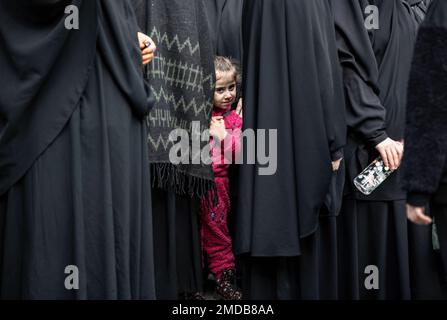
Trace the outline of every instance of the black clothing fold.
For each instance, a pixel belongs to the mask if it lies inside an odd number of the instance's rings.
[[[0,200],[0,297],[13,299],[155,299],[155,293],[150,186],[146,138],[147,132],[142,115],[147,114],[150,106],[141,71],[141,52],[138,45],[136,20],[127,1],[98,1],[64,1],[76,5],[80,11],[80,29],[68,31],[64,27],[63,8],[57,0],[47,4],[42,1],[2,1],[0,13],[0,63],[2,67],[1,114],[6,117],[6,124],[1,127],[1,178],[2,192]],[[64,283],[69,274],[65,273],[67,265],[78,267],[79,290],[69,290]],[[27,11],[29,5],[43,14],[34,21],[35,11]]]
[[[328,1],[245,0],[243,10],[243,65],[244,129],[277,129],[277,158],[276,172],[269,176],[258,175],[259,165],[240,165],[239,198],[236,205],[234,246],[240,261],[243,289],[246,299],[336,299],[338,295],[338,266],[336,227],[344,181],[344,167],[343,162],[339,172],[332,172],[331,160],[340,159],[346,136],[346,126],[344,116],[345,105],[341,71],[338,61],[332,9]]]
[[[348,184],[345,192],[349,197],[369,201],[388,201],[405,199],[406,194],[401,186],[401,169],[391,175],[373,194],[366,196],[357,191],[353,183],[354,178],[364,170],[379,154],[374,147],[388,138],[398,141],[404,139],[407,86],[414,46],[418,28],[416,14],[405,0],[377,1],[359,0],[357,1],[333,1],[340,61],[343,68],[344,81],[347,104],[346,109],[346,114],[348,125],[348,145],[345,150]],[[370,5],[376,5],[380,14],[380,22],[377,30],[366,28],[364,10]]]
[[[300,239],[312,234],[318,227],[319,216],[332,178],[330,157],[345,145],[344,102],[341,77],[338,63],[333,18],[329,1],[315,1],[253,0],[244,2],[243,36],[244,50],[243,74],[244,84],[244,129],[277,129],[277,170],[273,175],[263,176],[258,174],[259,165],[240,165],[239,199],[237,207],[235,250],[238,254],[247,253],[253,256],[297,256],[301,254]]]
[[[427,1],[417,1],[409,2],[401,0],[385,1],[333,1],[340,60],[342,64],[347,101],[346,110],[348,125],[348,145],[345,149],[347,180],[343,205],[338,222],[338,231],[340,270],[340,299],[408,299],[412,298],[411,285],[411,275],[416,273],[410,261],[418,261],[425,255],[434,255],[428,249],[426,238],[422,232],[409,232],[406,216],[406,194],[402,187],[401,170],[395,172],[369,196],[362,195],[355,187],[353,183],[354,178],[380,154],[375,149],[376,145],[388,138],[398,141],[404,139],[407,85],[416,35],[421,18],[420,14],[426,11]],[[379,271],[379,288],[368,291],[364,283],[368,266],[375,266]],[[378,9],[378,25],[367,25],[365,12],[369,5]],[[416,242],[421,244],[410,258],[412,247]],[[422,266],[427,270],[431,269],[430,261],[425,261]],[[418,292],[427,289],[419,287]]]
[[[242,64],[243,51],[242,44],[242,27],[241,29],[243,5],[244,0],[207,0],[206,3],[208,16],[209,16],[210,27],[216,54],[222,56],[230,57]]]

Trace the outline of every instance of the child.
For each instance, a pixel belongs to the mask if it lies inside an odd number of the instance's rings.
[[[238,104],[236,111],[231,110],[232,106],[236,99],[237,93],[238,72],[236,67],[228,58],[217,56],[215,60],[216,76],[216,85],[214,97],[214,105],[210,130],[210,139],[213,168],[217,190],[218,201],[217,205],[211,205],[210,199],[203,199],[201,205],[201,229],[203,249],[208,259],[209,268],[216,280],[216,293],[226,300],[240,300],[242,296],[241,292],[235,285],[235,259],[232,249],[232,241],[227,223],[227,219],[231,209],[229,187],[229,178],[228,171],[235,155],[240,150],[240,133],[242,126],[242,103]]]

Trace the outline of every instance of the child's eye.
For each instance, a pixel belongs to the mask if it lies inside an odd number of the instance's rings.
[[[231,85],[229,88],[230,91],[233,91],[235,89],[235,85]]]
[[[220,94],[224,92],[224,90],[222,89],[217,89],[216,92]]]

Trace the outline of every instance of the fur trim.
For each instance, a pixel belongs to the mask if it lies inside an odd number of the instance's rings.
[[[425,26],[420,29],[413,62],[408,91],[407,124],[405,148],[405,155],[403,163],[404,177],[404,185],[407,191],[412,192],[431,194],[435,193],[443,176],[447,153],[447,29],[429,26]]]

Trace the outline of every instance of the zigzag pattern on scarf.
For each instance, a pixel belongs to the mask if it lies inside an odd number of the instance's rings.
[[[164,139],[162,134],[159,134],[157,138],[155,138],[150,135],[148,135],[148,142],[152,145],[154,149],[158,150],[160,146],[163,146],[164,150],[168,150],[168,148],[170,148],[173,143],[174,142],[169,139],[170,138]]]
[[[203,93],[203,89],[204,85],[208,86],[212,90],[214,86],[214,79],[212,74],[204,75],[203,69],[199,66],[176,60],[170,58],[168,59],[159,53],[153,60],[151,64],[151,77],[162,79],[167,84],[191,91],[197,90],[199,93]]]
[[[196,15],[203,3],[199,1],[193,1],[189,4],[165,2],[165,0],[151,0],[152,5],[149,14],[149,35],[157,45],[156,56],[146,70],[146,75],[151,93],[155,101],[154,105],[146,120],[148,127],[149,160],[153,171],[152,180],[153,186],[164,189],[201,198],[210,191],[216,201],[212,166],[201,162],[201,153],[194,150],[201,150],[209,144],[209,139],[201,140],[201,133],[208,128],[213,106],[213,95],[215,83],[215,75],[212,44],[206,21],[201,21]],[[176,137],[169,137],[178,130],[186,131],[190,143],[187,151],[182,150],[182,158],[179,164],[172,162],[170,151],[174,144],[185,141]],[[173,12],[178,7],[185,11],[185,16],[191,19],[187,21],[178,18]]]
[[[195,98],[192,99],[187,103],[185,98],[182,95],[178,100],[173,93],[167,93],[162,86],[158,91],[153,87],[151,85],[151,90],[157,103],[163,102],[173,107],[174,111],[177,111],[178,107],[182,107],[181,111],[187,112],[192,109],[194,111],[194,115],[197,116],[203,112],[205,116],[209,114],[213,106],[212,102],[208,101],[206,103],[198,104]],[[153,112],[150,113],[153,114]]]
[[[170,140],[169,137],[165,139],[162,134],[160,134],[155,138],[150,135],[148,137],[148,141],[153,147],[154,148],[158,150],[161,146],[165,149],[163,150],[168,150],[174,143],[174,141]],[[199,152],[189,154],[189,160],[194,164],[201,164],[201,154],[199,149]]]
[[[189,37],[183,42],[179,40],[179,36],[175,35],[171,40],[169,36],[166,32],[162,34],[155,26],[150,35],[151,39],[156,39],[156,43],[160,46],[165,46],[171,52],[173,48],[177,50],[177,52],[182,53],[185,48],[189,48],[189,53],[191,56],[199,52],[200,47],[198,43],[193,46]]]

